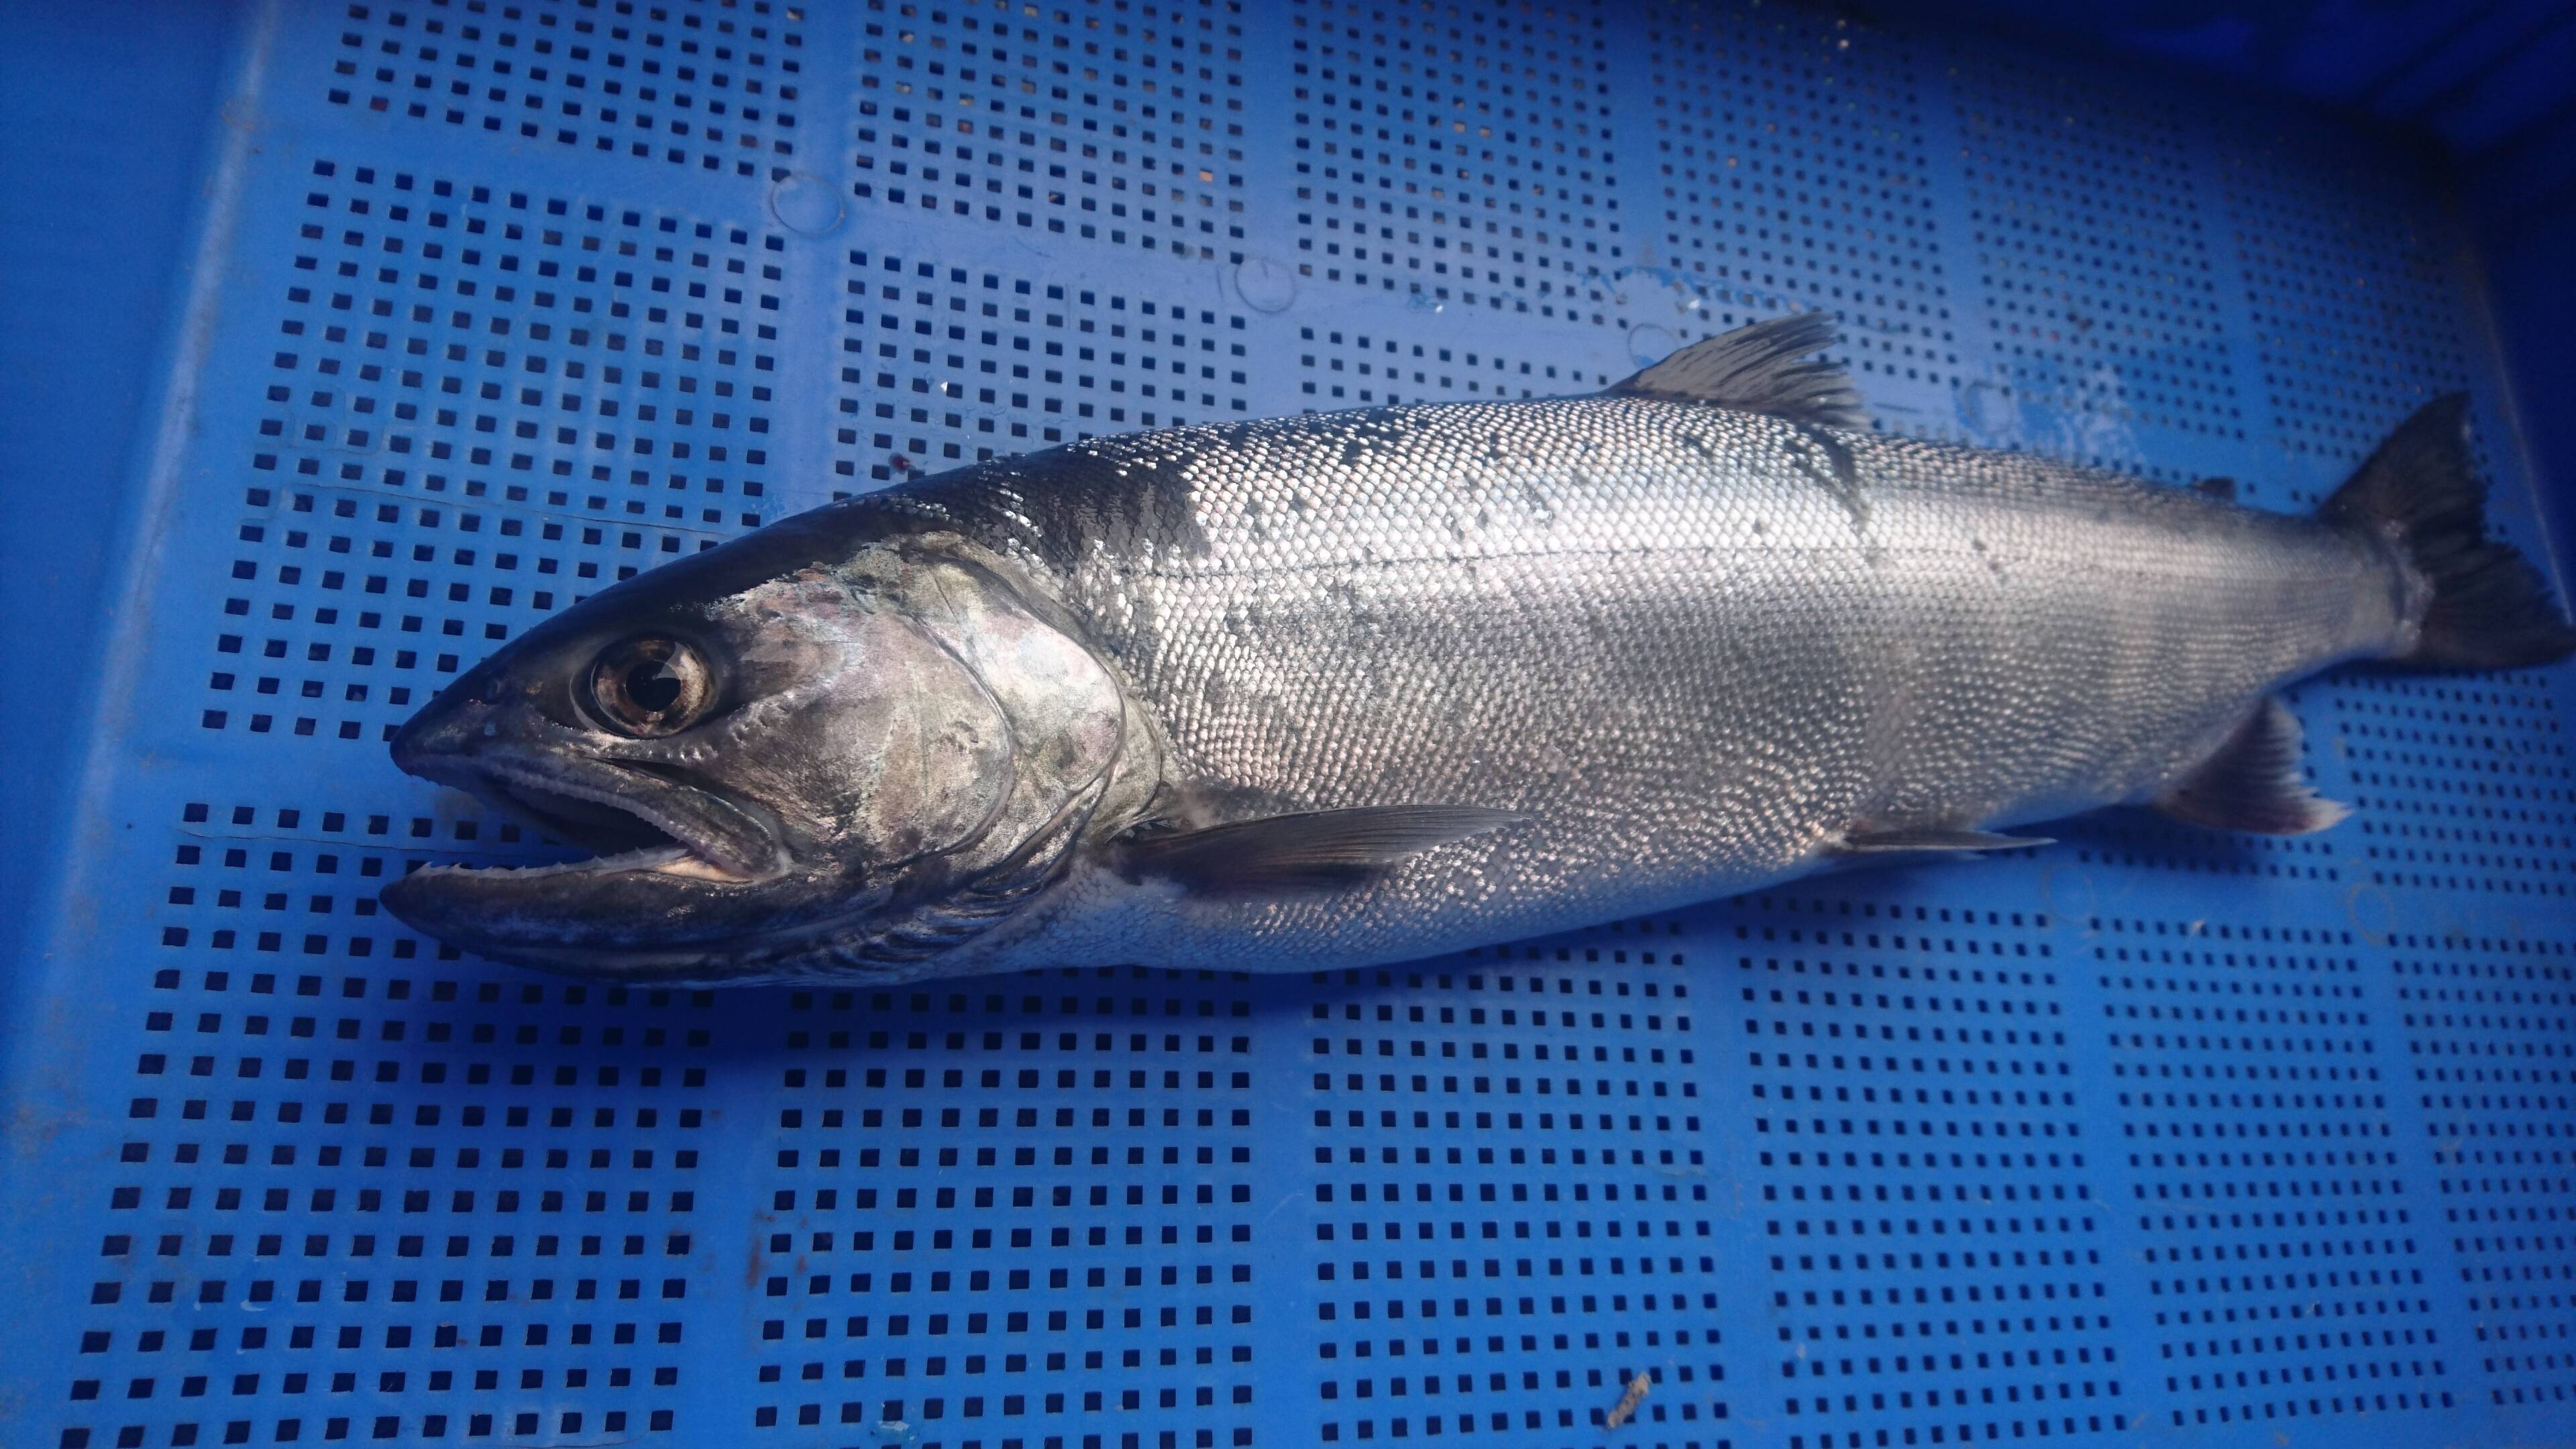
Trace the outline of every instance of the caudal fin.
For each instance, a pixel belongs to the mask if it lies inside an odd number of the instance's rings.
[[[2429,584],[2432,594],[2415,647],[2391,662],[2433,669],[2488,670],[2527,667],[2556,662],[2576,651],[2576,636],[2536,567],[2512,546],[2486,538],[2483,488],[2475,475],[2467,445],[2467,396],[2456,392],[2428,403],[2398,427],[2320,510],[2321,519],[2365,530],[2394,544]]]

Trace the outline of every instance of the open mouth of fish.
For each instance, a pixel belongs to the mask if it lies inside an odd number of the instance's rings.
[[[513,878],[648,873],[719,885],[746,885],[777,877],[787,864],[772,828],[756,814],[703,790],[637,765],[541,758],[473,761],[469,767],[441,769],[433,777],[464,789],[570,845],[594,852],[588,859],[528,866],[455,864],[427,866],[415,874]]]

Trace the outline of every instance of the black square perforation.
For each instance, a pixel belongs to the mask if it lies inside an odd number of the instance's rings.
[[[1292,12],[1299,275],[1350,286],[1428,295],[1469,305],[1603,325],[1604,280],[1628,256],[1616,191],[1603,10],[1592,0],[1564,7],[1379,7],[1348,0],[1296,0]]]
[[[1688,979],[1666,926],[1637,921],[1621,927],[1621,945],[1495,947],[1421,971],[1344,973],[1310,1005],[1310,1202],[1315,1362],[1287,1370],[1312,1379],[1325,1441],[1595,1426],[1630,1378],[1646,1373],[1658,1384],[1642,1420],[1691,1444],[1717,1444],[1726,1409],[1710,1185]]]
[[[760,521],[766,503],[780,269],[773,253],[743,229],[317,159],[270,356],[232,545],[201,727],[378,741],[447,676],[539,617],[665,558],[707,547]]]
[[[2340,479],[2333,465],[2368,452],[2395,418],[2437,393],[2462,387],[2473,369],[2464,335],[2460,288],[2444,259],[2453,246],[2437,212],[2409,188],[2391,185],[2382,159],[2344,137],[2281,116],[2223,128],[2218,136],[2216,172],[2264,378],[2270,428],[2290,452],[2330,460],[2313,482],[2329,488]],[[2291,504],[2313,504],[2319,496],[2292,495]]]
[[[2362,859],[2374,887],[2566,899],[2571,883],[2570,839],[2576,839],[2576,803],[2561,718],[2546,683],[2536,678],[2507,676],[2471,680],[2364,678],[2340,681],[2329,697],[2357,818],[2349,851]],[[2476,762],[2472,769],[2459,768],[2463,756]]]
[[[1782,1411],[1798,1420],[1792,1441],[1829,1449],[1936,1423],[1961,1442],[2009,1436],[2096,1434],[2123,1427],[2127,1414],[2104,1257],[2104,1205],[2095,1197],[2061,979],[2045,916],[1866,899],[1762,896],[1718,910],[1730,1032],[1744,1066],[1735,1110],[1748,1116],[1747,1166],[1761,1185],[1761,1242]]]
[[[775,1166],[749,1269],[759,1284],[757,1427],[918,1423],[929,1433],[989,1421],[1000,1431],[1150,1420],[1205,1444],[1249,1442],[1256,1318],[1250,1181],[1257,1137],[1245,997],[1215,979],[1105,970],[875,992],[797,992],[788,999],[787,1066],[764,1147]]]
[[[1613,373],[1590,371],[1569,362],[1513,359],[1454,342],[1445,345],[1369,335],[1330,327],[1301,326],[1298,332],[1301,405],[1305,412],[1409,402],[1550,397],[1598,391],[1619,380]]]
[[[665,529],[620,527],[592,518],[499,511],[470,495],[453,503],[355,496],[321,488],[249,488],[242,497],[244,521],[213,646],[202,728],[379,743],[453,675],[513,635],[532,614],[541,616],[660,559],[706,545],[704,538]],[[547,503],[565,505],[572,495],[550,488]]]
[[[131,1426],[120,1441],[178,1444],[362,1437],[425,1440],[633,1434],[672,1425],[689,1289],[708,1263],[697,1209],[710,997],[459,978],[456,953],[423,945],[374,914],[373,889],[394,862],[388,821],[287,807],[187,803],[164,909],[159,944],[122,1111],[113,1182],[104,1193],[85,1352],[124,1352],[131,1367],[111,1388]]]
[[[405,931],[375,905],[381,883],[429,861],[544,862],[561,846],[392,769],[383,742],[438,687],[580,598],[827,498],[1103,434],[1333,408],[1591,394],[1683,344],[1780,311],[1827,310],[1878,427],[2109,466],[2172,485],[2223,474],[2258,508],[2312,509],[2409,409],[2464,387],[2500,533],[2541,538],[2464,247],[2418,159],[2329,121],[1957,30],[1772,1],[1344,0],[292,0],[256,12],[206,217],[215,258],[164,357],[134,359],[172,398],[96,742],[75,742],[88,814],[28,849],[63,866],[8,1057],[29,1172],[2,1174],[22,1321],[0,1366],[12,1446],[757,1444],[935,1449],[1203,1449],[1316,1444],[1848,1449],[2149,1441],[2254,1449],[2330,1436],[2403,1446],[2555,1442],[2576,1413],[2576,1318],[2567,672],[2330,675],[2292,690],[2313,786],[2357,813],[2319,837],[2232,840],[2129,809],[2036,828],[2058,843],[1974,862],[1823,874],[1753,897],[1330,978],[1120,971],[726,993],[625,990],[496,967]],[[1603,1422],[1642,1377],[1631,1427]]]
[[[2474,1319],[2475,1350],[2488,1376],[2487,1397],[2494,1404],[2565,1404],[2576,1400],[2576,1290],[2570,1287],[2576,1219],[2566,1202],[2576,1187],[2576,1152],[2569,1147],[2571,1110],[2576,1110],[2576,973],[2564,942],[2503,938],[2435,942],[2408,935],[2391,942],[2400,1023],[2407,1031],[2408,1074],[2418,1095],[2441,1214],[2426,1230],[2448,1235],[2460,1287]]]
[[[1046,282],[992,271],[854,250],[847,257],[834,473],[881,483],[1096,435],[1245,415],[1249,360],[1244,316],[1189,304],[1173,295]]]
[[[2066,74],[2043,60],[1988,57],[1952,77],[1966,157],[1965,176],[1979,277],[2004,374],[2021,397],[2056,411],[2218,438],[2243,438],[2244,426],[2219,279],[2198,200],[2199,182],[2186,137],[2193,110],[2177,93],[2143,94]]]
[[[770,430],[780,273],[777,240],[727,225],[318,159],[286,291],[253,470],[444,492],[455,470],[517,475],[523,487],[554,480],[756,498]],[[678,500],[627,498],[624,515],[706,524]]]
[[[1954,382],[1949,280],[1940,247],[1912,38],[1849,18],[1763,6],[1671,0],[1650,9],[1646,37],[1655,58],[1651,99],[1662,246],[1641,248],[1640,262],[1671,268],[1700,290],[1764,316],[1779,309],[1774,299],[1833,311],[1843,319],[1851,367],[1862,376],[1940,384]],[[1702,313],[1680,328],[1684,340],[1725,330],[1734,320]]]
[[[2449,1407],[2453,1398],[2408,1183],[2423,1167],[2402,1148],[2388,1114],[2388,1073],[2350,930],[2107,919],[2092,922],[2114,1077],[2170,1421],[2177,1426]]]
[[[327,101],[509,138],[550,141],[586,154],[650,159],[745,177],[786,175],[792,158],[803,63],[802,8],[759,0],[523,0],[396,0],[347,5]]]
[[[1071,9],[956,0],[954,6],[869,2],[859,52],[854,197],[894,218],[906,208],[1193,259],[1241,262],[1245,210],[1243,30],[1240,3],[1194,0],[1134,4],[1088,0]]]

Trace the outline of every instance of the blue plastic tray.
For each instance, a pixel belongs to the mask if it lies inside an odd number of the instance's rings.
[[[1841,877],[1677,915],[1331,979],[1070,971],[883,991],[624,992],[460,960],[375,912],[372,892],[412,860],[541,854],[543,844],[390,768],[383,741],[416,704],[500,642],[606,583],[852,489],[1089,433],[1386,401],[1587,391],[1686,339],[1796,306],[1843,313],[1850,361],[1885,427],[2186,478],[2228,474],[2261,506],[2307,508],[2419,400],[2468,387],[2506,530],[2539,538],[2465,247],[2411,152],[2139,75],[1788,7],[923,0],[809,8],[757,0],[366,0],[268,7],[168,42],[172,78],[203,77],[206,135],[125,143],[134,164],[189,177],[194,218],[139,216],[108,241],[174,273],[167,328],[100,316],[142,382],[95,707],[45,754],[65,807],[28,846],[11,991],[0,1442],[78,1448],[322,1442],[783,1444],[1112,1449],[1392,1442],[1820,1448],[2027,1441],[2216,1446],[2576,1443],[2568,676],[2328,680],[2299,691],[2316,783],[2359,815],[2312,840],[2226,841],[2133,815],[2082,822],[2031,861]],[[1637,1373],[1654,1378],[1635,1426],[1600,1424]]]

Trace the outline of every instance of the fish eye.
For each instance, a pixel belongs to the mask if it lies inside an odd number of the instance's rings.
[[[676,733],[704,715],[713,699],[712,674],[701,654],[686,642],[662,636],[642,635],[613,644],[596,656],[588,676],[588,711],[607,728],[632,737],[655,737]]]

